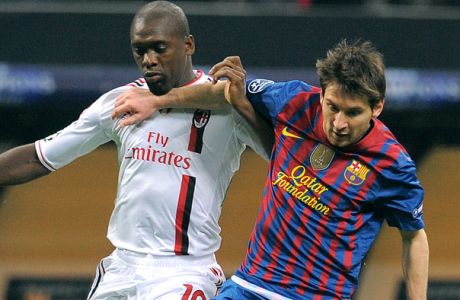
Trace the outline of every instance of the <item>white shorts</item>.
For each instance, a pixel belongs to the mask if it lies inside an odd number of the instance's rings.
[[[95,279],[87,300],[118,299],[128,300],[132,299],[141,300],[207,300],[215,296],[225,280],[224,274],[221,268],[217,263],[214,254],[203,257],[179,256],[153,257],[149,255],[136,253],[125,250],[117,249],[109,256],[101,260],[96,270]]]

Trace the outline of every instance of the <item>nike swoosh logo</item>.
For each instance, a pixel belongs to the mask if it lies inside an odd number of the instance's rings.
[[[282,133],[285,136],[294,138],[298,139],[302,139],[302,137],[301,137],[289,132],[287,129],[287,127],[284,127]]]

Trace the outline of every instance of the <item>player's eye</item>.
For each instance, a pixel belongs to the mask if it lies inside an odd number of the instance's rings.
[[[155,44],[154,51],[160,54],[166,52],[167,48],[168,47],[164,44],[157,44],[156,46]]]
[[[339,110],[335,105],[331,104],[328,105],[331,111],[335,113],[339,111]]]
[[[347,111],[347,115],[350,117],[355,117],[360,115],[361,113],[361,111],[359,110],[352,110],[348,112]]]
[[[133,47],[133,50],[136,55],[141,56],[144,54],[145,54],[145,49],[141,47]]]

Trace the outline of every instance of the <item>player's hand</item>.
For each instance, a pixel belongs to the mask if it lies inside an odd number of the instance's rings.
[[[150,91],[146,89],[136,88],[132,88],[127,91],[116,98],[115,107],[112,113],[112,119],[123,117],[118,126],[122,128],[129,125],[137,124],[144,120],[148,118],[157,110],[154,105],[154,100],[155,96]]]
[[[246,94],[246,72],[242,65],[241,60],[239,56],[228,56],[223,61],[218,63],[211,68],[208,74],[213,77],[215,81],[221,79],[226,78],[228,82],[225,88],[225,97],[231,104],[235,106],[239,105],[243,101],[247,101]]]

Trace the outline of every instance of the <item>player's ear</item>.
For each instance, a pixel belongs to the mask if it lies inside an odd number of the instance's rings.
[[[372,116],[374,117],[378,117],[381,113],[383,110],[385,99],[383,99],[377,103],[374,107],[372,111]]]
[[[194,54],[195,50],[195,46],[194,37],[191,35],[187,35],[189,36],[185,36],[184,41],[186,55],[188,55],[190,56]]]

